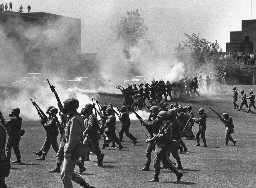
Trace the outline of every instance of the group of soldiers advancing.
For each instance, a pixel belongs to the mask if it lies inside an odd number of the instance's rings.
[[[244,90],[241,90],[241,101],[240,106],[236,103],[238,100],[238,91],[235,85],[232,89],[233,97],[233,105],[235,110],[236,108],[239,112],[241,110],[244,105],[247,109],[247,113],[249,113],[251,111],[251,107],[253,107],[256,111],[255,102],[255,95],[252,90],[250,90],[248,98]],[[247,99],[249,100],[249,104],[248,106]]]
[[[141,109],[148,106],[145,102],[146,98],[149,102],[149,104],[162,102],[162,98],[164,98],[166,102],[167,100],[168,95],[171,101],[175,98],[190,97],[194,97],[196,93],[199,97],[200,95],[197,90],[199,85],[197,78],[197,77],[192,78],[194,79],[184,79],[178,82],[170,83],[168,80],[166,83],[162,80],[158,81],[153,80],[151,84],[147,83],[144,84],[142,83],[138,85],[137,84],[129,85],[125,88],[119,85],[117,88],[120,89],[125,98],[125,100],[124,104],[127,105],[135,107],[138,109]]]

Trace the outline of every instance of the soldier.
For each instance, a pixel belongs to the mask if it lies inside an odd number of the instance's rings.
[[[248,114],[251,110],[251,106],[252,107],[256,110],[255,103],[255,94],[254,96],[252,89],[249,94],[250,94],[250,96],[246,98],[249,99],[249,106],[247,112]]]
[[[235,146],[236,144],[237,140],[236,142],[232,137],[231,134],[234,133],[234,126],[233,121],[231,116],[228,115],[230,114],[224,113],[223,113],[222,117],[220,119],[225,125],[226,130],[224,131],[226,131],[225,140],[225,142],[226,140],[225,145],[228,145],[228,142],[231,141],[232,141]]]
[[[9,11],[13,10],[12,9],[12,2],[10,2],[9,5]]]
[[[185,127],[188,120],[188,115],[184,113],[184,108],[180,106],[179,106],[177,115],[177,119],[179,123],[180,129],[179,127],[180,132],[179,134],[180,136],[178,141],[179,141],[181,147],[180,148],[180,153],[185,152],[189,151],[188,150],[185,144],[181,138],[183,135],[181,134],[185,133],[186,137],[188,137],[188,134],[186,130],[187,128]]]
[[[239,107],[236,103],[238,100],[238,93],[235,85],[232,90],[233,94],[233,101],[234,109],[240,108]]]
[[[110,107],[109,106],[106,110],[106,116],[102,116],[102,118],[106,121],[104,126],[105,128],[105,133],[111,141],[118,144],[119,145],[118,149],[121,150],[123,147],[120,140],[117,137],[115,132],[116,128],[115,126],[116,124],[116,118],[114,114],[114,110]]]
[[[20,110],[19,108],[14,108],[9,115],[11,119],[6,122],[4,120],[1,116],[2,122],[7,130],[8,138],[6,149],[7,154],[7,158],[10,159],[11,157],[11,151],[12,147],[16,156],[17,160],[12,162],[13,163],[21,163],[21,157],[20,153],[19,144],[21,137],[21,133],[22,119],[20,116],[19,118]]]
[[[202,139],[203,140],[204,146],[205,147],[207,147],[206,142],[205,134],[206,128],[206,120],[207,116],[206,113],[205,113],[203,108],[200,108],[199,111],[200,118],[197,119],[193,118],[194,121],[198,124],[199,124],[199,129],[196,135],[197,143],[195,146],[200,146],[200,134]]]
[[[127,137],[131,139],[133,141],[133,145],[136,145],[137,141],[137,138],[132,135],[129,131],[129,130],[131,123],[130,119],[129,114],[127,111],[127,107],[126,106],[122,106],[120,110],[121,115],[120,113],[119,119],[121,124],[121,129],[119,133],[119,139],[122,143],[123,137],[123,133],[125,133]]]
[[[93,105],[89,103],[85,105],[85,106],[81,111],[81,112],[85,117],[84,123],[85,127],[85,129],[83,133],[83,143],[89,148],[91,148],[92,152],[96,154],[98,161],[98,166],[103,166],[102,161],[103,163],[104,154],[102,154],[99,146],[99,142],[100,136],[98,132],[100,131],[99,123],[96,116],[93,113]],[[88,159],[89,157],[89,151],[88,153]]]
[[[28,12],[29,14],[31,10],[31,6],[29,4],[27,8]]]
[[[74,98],[69,98],[71,99],[68,99],[63,102],[64,106],[64,112],[67,113],[67,121],[65,129],[65,137],[64,154],[64,158],[63,165],[61,173],[61,178],[63,182],[65,188],[73,187],[72,185],[72,181],[74,181],[82,186],[82,187],[87,188],[94,188],[96,187],[90,185],[86,182],[84,180],[79,174],[75,173],[74,172],[75,164],[79,157],[78,152],[80,152],[75,149],[78,144],[82,142],[82,138],[84,127],[84,122],[82,118],[78,113],[77,110],[79,106],[79,102],[78,100]]]
[[[0,124],[0,160],[3,160],[5,157],[5,152],[6,138],[7,136],[5,126],[4,128],[3,124]],[[7,185],[5,183],[5,177],[0,177],[0,187],[3,188],[7,188]],[[0,113],[1,119],[3,119],[1,111]]]
[[[35,159],[38,160],[45,160],[45,156],[46,156],[49,150],[51,145],[56,153],[58,152],[59,146],[57,140],[58,135],[59,133],[58,129],[60,128],[60,124],[56,115],[58,113],[58,109],[52,106],[51,106],[47,109],[46,113],[49,114],[47,121],[42,123],[46,131],[46,136],[45,141],[43,145],[39,151],[34,153],[40,157]]]
[[[61,120],[60,125],[61,125],[60,128],[61,137],[60,138],[60,143],[58,151],[56,155],[57,162],[56,163],[56,168],[52,170],[51,170],[48,172],[54,173],[58,173],[62,170],[60,168],[62,163],[64,159],[64,153],[65,137],[65,124],[67,120],[67,115],[62,113],[60,113]],[[81,161],[77,160],[76,165],[80,166],[79,167],[79,172],[80,174],[87,170],[86,169]]]
[[[6,2],[5,7],[5,11],[9,10],[8,9],[8,6]]]
[[[178,183],[183,175],[182,173],[178,171],[171,161],[169,159],[168,155],[172,141],[171,140],[171,130],[170,126],[167,126],[168,127],[163,130],[162,131],[161,129],[162,127],[155,126],[159,128],[159,133],[152,138],[153,139],[148,139],[147,142],[154,141],[155,141],[155,151],[154,168],[155,169],[154,178],[149,182],[159,182],[160,166],[161,161],[165,167],[169,169],[176,174],[177,180]],[[175,118],[174,110],[169,114],[168,115],[168,119],[166,119],[166,115],[168,113],[164,111],[160,111],[155,122],[155,123],[159,124],[159,123],[163,126],[165,126],[165,124],[166,120],[168,120],[167,124],[171,123]],[[160,129],[161,130],[161,134],[160,131]]]
[[[246,92],[245,94],[244,90],[241,91],[242,99],[240,106],[238,110],[239,112],[242,108],[244,104],[248,109],[247,99],[246,94]]]
[[[157,124],[157,122],[155,121],[159,112],[159,110],[158,106],[152,106],[150,109],[150,114],[148,119],[148,123],[146,123],[142,120],[141,122],[147,129],[150,135],[150,138],[152,138],[154,137],[153,133],[157,134],[158,132],[159,126],[160,128],[161,124]],[[154,149],[155,149],[155,142],[151,141],[153,142],[148,142],[148,145],[146,151],[146,156],[147,160],[145,165],[144,168],[140,169],[143,171],[147,171],[151,170],[149,168],[151,161],[151,154]]]
[[[181,162],[181,160],[178,151],[180,149],[180,145],[182,141],[183,142],[181,139],[180,132],[180,125],[178,120],[177,117],[176,109],[174,109],[167,111],[171,114],[173,114],[171,125],[171,136],[172,146],[175,144],[175,147],[172,147],[171,148],[170,152],[171,150],[172,156],[176,159],[177,165],[178,163],[177,169],[183,169]],[[184,151],[185,151],[186,153],[187,149],[184,143],[183,143],[185,147]]]
[[[194,116],[194,112],[192,110],[192,106],[188,106],[187,108],[187,112],[190,118],[189,122],[187,126],[187,132],[189,135],[189,139],[191,139],[195,138],[194,134],[193,133],[192,128],[194,125],[194,121],[193,120]]]

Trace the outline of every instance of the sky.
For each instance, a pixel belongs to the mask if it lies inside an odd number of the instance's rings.
[[[47,12],[81,19],[82,23],[82,51],[85,53],[97,53],[108,46],[109,42],[113,39],[113,32],[110,28],[116,25],[122,16],[126,16],[126,12],[138,9],[144,19],[149,29],[148,33],[148,37],[153,40],[162,47],[164,53],[174,48],[180,42],[185,40],[184,33],[190,34],[195,33],[199,33],[201,37],[213,42],[217,40],[224,52],[226,49],[226,43],[230,41],[230,31],[240,31],[242,20],[256,19],[256,0],[167,0],[80,0],[32,0],[16,0],[11,2],[13,3],[13,11],[18,11],[20,5],[23,5],[25,13],[27,10],[26,6],[31,5],[31,12]],[[251,10],[251,3],[252,5],[252,13]]]

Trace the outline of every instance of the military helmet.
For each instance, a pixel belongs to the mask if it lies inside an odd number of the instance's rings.
[[[89,111],[92,111],[93,109],[93,104],[89,103],[87,103],[84,108]]]
[[[58,109],[54,107],[52,107],[49,111],[51,112],[49,113],[56,114],[58,113]]]
[[[169,118],[169,113],[166,111],[160,111],[157,116],[162,119],[164,120],[168,120]]]
[[[123,105],[122,107],[121,105],[120,112],[126,112],[127,111],[127,107]]]
[[[204,109],[202,107],[201,109],[200,107],[199,112],[200,115],[204,113]]]
[[[236,86],[234,86],[232,90],[236,90]]]
[[[12,115],[14,116],[18,116],[20,113],[20,109],[18,108],[14,108],[11,112]]]
[[[252,88],[249,93],[250,95],[253,94]]]
[[[152,113],[158,113],[159,111],[159,107],[157,106],[153,106],[148,110]]]
[[[106,110],[107,115],[108,114],[112,114],[113,113],[113,109],[110,107],[109,106]]]
[[[49,106],[46,111],[46,112],[48,115],[53,107],[54,109],[54,106]]]
[[[63,106],[65,111],[68,110],[74,110],[78,109],[79,105],[79,101],[75,98],[68,98],[70,99],[66,99],[63,103],[64,105]]]
[[[189,111],[193,110],[192,109],[192,106],[188,106],[187,109]]]
[[[227,120],[229,119],[229,114],[227,113],[223,113],[222,117]]]
[[[243,91],[242,89],[241,94],[244,94],[244,90]]]

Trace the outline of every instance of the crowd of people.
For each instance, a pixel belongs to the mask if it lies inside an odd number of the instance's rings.
[[[6,3],[4,4],[5,3],[0,4],[0,12],[5,11],[12,11],[13,6],[11,1],[9,4],[9,5],[8,7],[8,3]],[[21,4],[18,11],[19,13],[23,13],[23,7]],[[31,6],[29,5],[28,4],[27,9],[27,10],[29,14],[31,10]]]
[[[44,161],[51,146],[56,153],[56,167],[49,172],[54,173],[61,173],[61,178],[65,188],[72,187],[72,180],[83,187],[90,188],[96,187],[87,183],[80,174],[86,170],[84,162],[89,160],[89,155],[91,151],[97,156],[99,168],[104,166],[104,158],[105,154],[101,151],[108,147],[115,147],[119,150],[123,149],[122,142],[124,133],[132,141],[133,145],[137,145],[137,139],[130,131],[131,121],[129,115],[131,113],[136,113],[137,107],[126,103],[119,108],[114,108],[112,104],[107,104],[101,105],[98,101],[86,104],[78,113],[79,101],[74,98],[69,98],[63,102],[63,106],[58,108],[49,105],[45,115],[38,107],[37,109],[42,115],[41,122],[45,129],[46,135],[45,141],[43,145],[39,150],[33,152],[39,157],[35,159]],[[170,104],[164,99],[160,100],[156,100],[148,106],[150,114],[147,121],[142,119],[138,114],[137,117],[142,125],[147,131],[148,138],[146,141],[148,144],[146,151],[146,161],[145,166],[140,170],[145,171],[149,171],[151,160],[151,153],[155,150],[154,169],[155,173],[151,182],[159,182],[161,163],[163,164],[163,168],[170,169],[176,176],[176,181],[180,181],[184,174],[179,170],[183,169],[182,162],[179,153],[189,151],[185,143],[182,138],[192,139],[196,139],[196,146],[201,146],[200,140],[202,139],[203,143],[203,147],[207,147],[206,138],[205,136],[207,115],[203,108],[199,108],[198,115],[194,114],[192,106],[183,106],[176,104]],[[11,157],[11,149],[13,149],[17,159],[11,163],[18,164],[22,162],[19,148],[19,144],[21,137],[25,132],[22,128],[22,118],[19,117],[20,109],[16,108],[9,114],[10,120],[6,121],[2,115],[0,116],[1,120],[0,133],[4,135],[0,137],[0,159],[6,159],[10,161]],[[234,131],[233,118],[224,112],[222,116],[217,114],[226,127],[226,146],[230,140],[236,146],[236,142],[231,135]],[[118,134],[116,133],[117,117],[120,121],[121,128]],[[193,125],[198,123],[198,130],[195,136],[192,130]],[[4,177],[0,177],[0,187],[6,187]],[[78,173],[73,172],[76,164],[80,169]],[[100,140],[103,136],[103,143],[100,148]],[[59,133],[61,138],[59,144],[57,140]],[[169,159],[172,155],[176,162]],[[7,143],[5,148],[5,140],[7,137]]]

